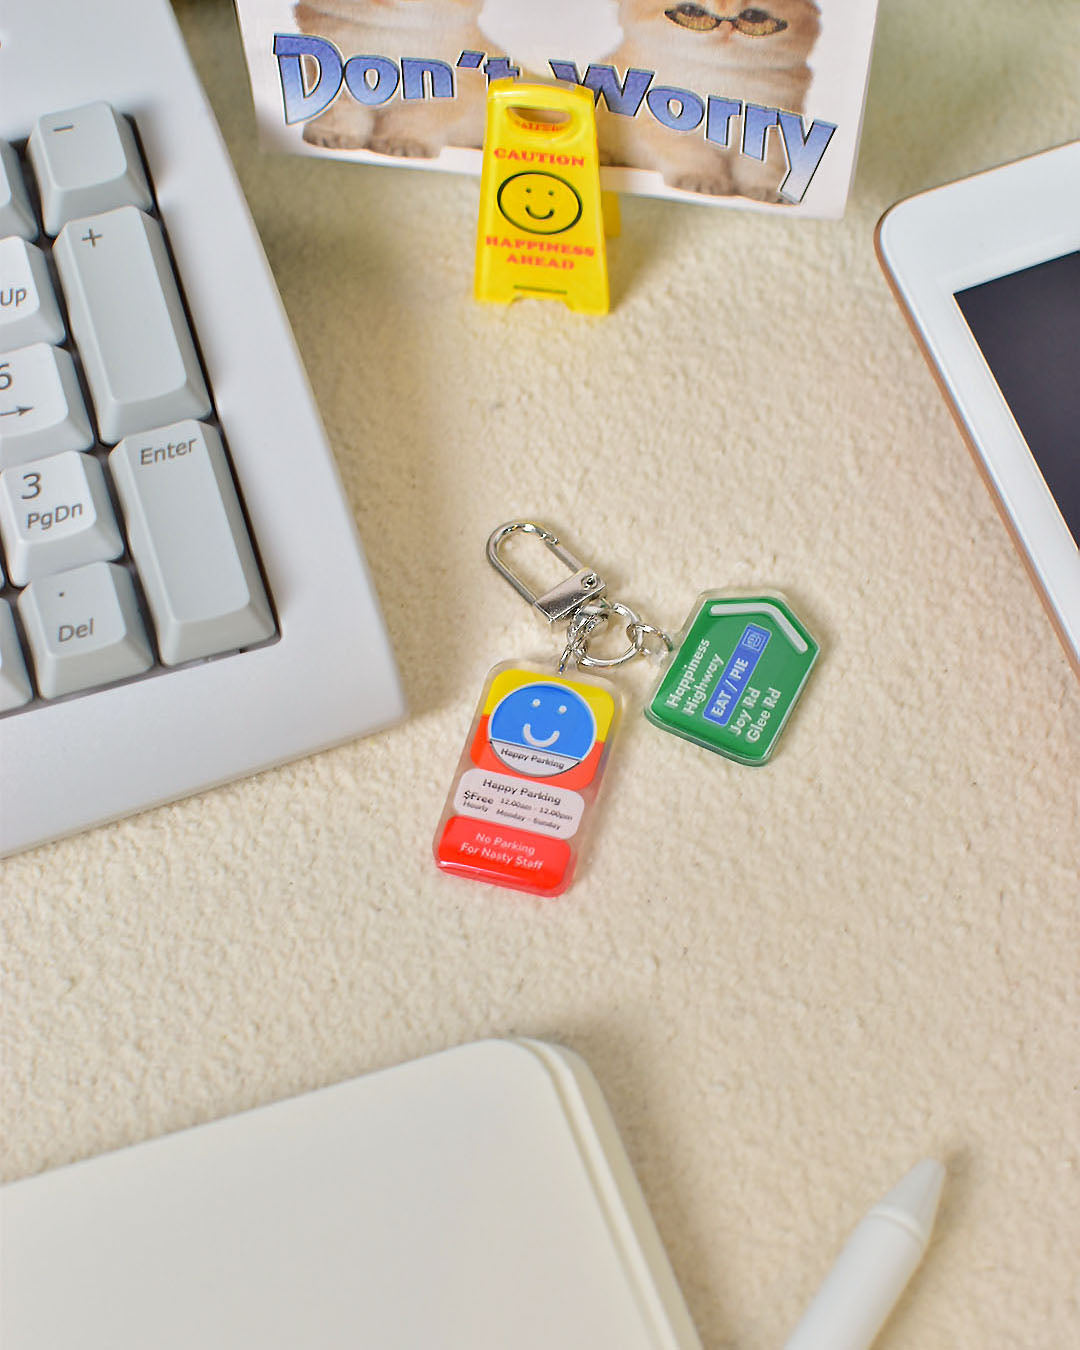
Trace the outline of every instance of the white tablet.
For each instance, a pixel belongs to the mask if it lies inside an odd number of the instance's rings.
[[[1029,568],[1076,671],[1080,675],[1080,167],[1079,141],[920,194],[895,205],[878,223],[877,244],[880,260],[966,435],[978,465]]]

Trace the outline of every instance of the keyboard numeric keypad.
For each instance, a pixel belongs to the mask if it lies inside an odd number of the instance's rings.
[[[276,624],[251,541],[165,237],[131,123],[107,104],[95,103],[39,117],[24,147],[33,182],[16,144],[0,143],[0,591],[0,714],[261,644],[275,636]]]

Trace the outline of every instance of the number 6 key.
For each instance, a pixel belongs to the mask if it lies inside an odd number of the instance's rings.
[[[72,359],[68,351],[40,342],[5,353],[0,359],[0,470],[44,456],[64,451],[89,449],[94,439]]]

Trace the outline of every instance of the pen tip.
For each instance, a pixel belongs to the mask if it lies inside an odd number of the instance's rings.
[[[924,1242],[928,1241],[932,1230],[945,1178],[945,1169],[940,1162],[929,1158],[921,1161],[905,1175],[880,1203],[879,1207],[904,1215],[922,1236]]]

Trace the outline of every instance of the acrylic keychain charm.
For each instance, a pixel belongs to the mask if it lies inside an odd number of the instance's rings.
[[[644,710],[648,721],[685,739],[744,764],[757,765],[766,763],[816,661],[819,646],[782,598],[774,594],[736,597],[719,591],[701,594],[676,642],[673,654],[659,685]]]
[[[435,837],[434,859],[441,870],[545,897],[559,896],[572,882],[621,713],[621,695],[609,680],[562,672],[576,653],[567,646],[557,672],[514,661],[500,663],[488,674]],[[570,619],[604,592],[604,582],[562,547],[556,537],[532,522],[517,521],[498,528],[488,540],[488,561],[551,623]],[[571,575],[543,595],[535,596],[499,557],[502,540],[517,530],[536,536],[571,570]]]
[[[558,538],[531,521],[516,521],[498,528],[488,540],[488,561],[551,623],[567,621],[566,642],[555,674],[528,663],[504,662],[489,673],[436,834],[435,861],[442,870],[547,897],[561,894],[572,880],[621,712],[621,697],[612,683],[583,673],[586,668],[613,668],[647,653],[650,640],[667,659],[661,679],[645,710],[646,719],[663,729],[745,765],[766,763],[818,657],[818,645],[781,596],[770,593],[747,596],[710,591],[701,595],[676,639],[640,619],[629,606],[605,598],[605,582],[560,545]],[[501,543],[517,530],[539,538],[571,572],[561,583],[537,597],[499,556]],[[625,622],[626,647],[612,657],[598,657],[587,650],[592,635],[616,618]]]

